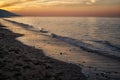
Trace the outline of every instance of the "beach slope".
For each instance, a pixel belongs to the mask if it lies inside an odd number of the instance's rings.
[[[44,53],[42,49],[37,49],[34,47],[26,45],[18,40],[17,39],[17,38],[24,37],[31,37],[32,35],[27,33],[31,33],[30,32],[22,28],[21,28],[16,29],[16,26],[3,26],[5,25],[0,23],[0,65],[0,80],[20,80],[86,80],[85,76],[81,73],[81,68],[75,65],[68,63],[63,62],[55,59],[53,59],[44,55]],[[18,34],[15,30],[17,30],[19,29],[19,30]],[[34,33],[33,36],[35,36]]]

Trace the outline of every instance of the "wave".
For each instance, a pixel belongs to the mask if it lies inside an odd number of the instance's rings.
[[[120,59],[120,45],[114,45],[111,43],[107,41],[93,40],[86,40],[82,41],[84,40],[79,40],[68,37],[60,36],[56,34],[48,32],[48,31],[42,28],[40,29],[42,30],[34,30],[34,27],[28,24],[20,23],[15,21],[4,19],[3,20],[13,23],[20,25],[26,29],[28,29],[34,31],[43,33],[47,33],[47,35],[49,35],[53,37],[54,38],[56,38],[60,40],[75,46],[79,47],[85,51],[95,53],[99,53],[97,54],[107,56],[118,59],[120,60],[119,57]]]
[[[120,45],[116,45],[112,44],[108,41],[102,41],[94,40],[94,42],[95,42],[106,45],[110,47],[111,47],[111,48],[116,50],[116,48],[119,52],[120,50]]]
[[[74,39],[69,37],[65,37],[57,35],[53,33],[50,35],[54,38],[56,38],[70,44],[75,46],[79,47],[85,51],[94,53],[98,53],[98,54],[111,57],[116,58],[118,58],[119,60],[120,54],[120,46],[118,46],[114,45],[107,41],[103,41],[93,40],[83,40],[85,41]]]
[[[18,22],[6,19],[2,19],[4,20],[18,25],[22,26],[24,28],[32,28],[34,27],[28,24]]]

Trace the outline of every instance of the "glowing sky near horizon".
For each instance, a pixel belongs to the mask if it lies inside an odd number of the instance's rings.
[[[0,8],[3,9],[11,11],[25,15],[47,15],[45,16],[53,15],[57,16],[58,15],[63,15],[61,16],[67,15],[72,15],[70,16],[78,15],[76,16],[81,15],[95,15],[99,14],[103,15],[109,13],[112,15],[119,15],[120,11],[120,0],[0,0]]]

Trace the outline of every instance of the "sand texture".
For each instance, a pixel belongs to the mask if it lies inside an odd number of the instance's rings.
[[[18,40],[16,39],[23,36],[31,37],[33,35],[27,34],[31,32],[21,28],[19,34],[15,32],[11,31],[14,30],[15,28],[11,26],[12,27],[3,26],[1,23],[0,25],[0,80],[85,80],[85,76],[81,73],[81,68],[75,65],[68,63],[63,62],[55,59],[53,59],[44,55],[44,53],[42,49],[37,49],[34,47],[29,46],[24,44]],[[21,35],[20,33],[21,31]],[[11,30],[10,29],[11,27]]]

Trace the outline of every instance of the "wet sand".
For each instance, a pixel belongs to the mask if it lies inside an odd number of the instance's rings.
[[[90,80],[119,80],[120,78],[120,62],[117,60],[110,58],[106,56],[99,55],[91,52],[87,52],[82,49],[78,47],[76,47],[65,42],[59,40],[55,38],[52,37],[54,36],[50,36],[49,33],[47,33],[35,32],[24,27],[30,27],[27,25],[22,24],[15,22],[11,22],[2,20],[1,22],[3,23],[7,23],[4,25],[6,25],[8,29],[18,34],[24,34],[24,36],[18,37],[16,39],[24,44],[28,46],[32,46],[34,48],[38,49],[42,49],[45,55],[51,57],[52,59],[56,59],[64,62],[71,63],[78,65],[80,67],[82,67],[82,70],[88,78]]]
[[[32,39],[32,36],[29,31],[25,31],[27,30],[21,28],[21,29],[14,26],[3,26],[0,22],[0,80],[86,80],[85,76],[81,73],[81,68],[73,64],[69,63],[68,63],[61,61],[45,56],[43,50],[40,48],[38,49],[32,46],[29,46],[25,44],[24,43],[19,41],[19,38],[26,37],[31,37]]]

